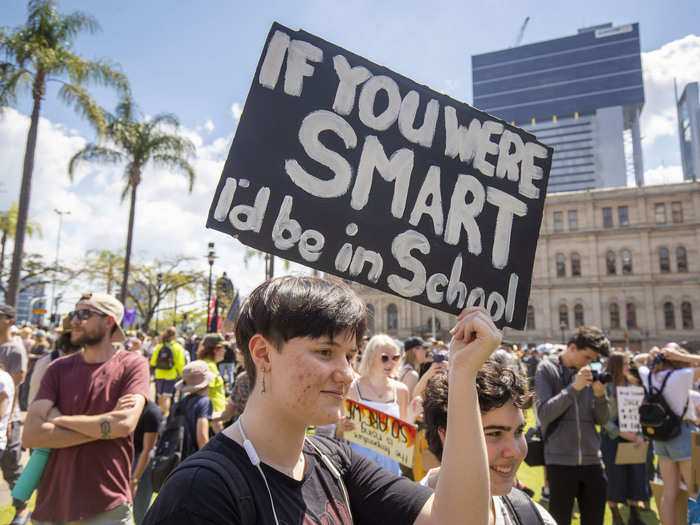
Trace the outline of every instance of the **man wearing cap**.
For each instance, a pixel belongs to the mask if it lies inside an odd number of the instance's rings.
[[[91,524],[132,524],[130,484],[131,464],[134,452],[131,434],[136,426],[148,393],[149,373],[147,361],[140,356],[112,344],[126,339],[120,325],[123,316],[123,305],[109,294],[89,293],[82,296],[69,316],[72,322],[71,343],[83,347],[82,351],[57,359],[49,365],[36,397],[27,414],[23,443],[28,448],[50,447],[52,451],[38,487],[36,505],[32,518],[34,524],[42,524],[84,521]]]
[[[5,481],[13,488],[22,472],[21,455],[21,442],[22,424],[20,417],[18,402],[19,385],[24,381],[28,364],[27,355],[21,339],[12,335],[12,328],[15,322],[16,312],[14,307],[4,304],[0,304],[0,365],[12,378],[14,385],[14,391],[11,401],[11,409],[9,421],[7,428],[7,444],[0,460],[0,465]],[[26,503],[13,499],[18,515],[23,516],[26,512]]]

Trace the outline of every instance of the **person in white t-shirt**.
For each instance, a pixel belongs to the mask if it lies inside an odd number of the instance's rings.
[[[8,422],[11,410],[12,401],[14,397],[15,386],[12,377],[4,370],[0,368],[0,457],[1,457],[7,444],[7,434]]]
[[[700,356],[689,354],[673,342],[660,350],[656,346],[647,354],[639,354],[633,360],[638,366],[640,378],[645,389],[648,389],[650,372],[653,388],[660,388],[666,377],[671,374],[663,390],[663,396],[670,408],[675,414],[684,417],[680,435],[667,441],[653,441],[655,453],[658,457],[659,468],[664,482],[662,503],[659,507],[659,512],[662,523],[676,523],[676,503],[680,493],[680,481],[682,477],[691,492],[692,488],[690,481],[692,432],[696,430],[695,422],[694,404],[688,400],[694,382],[700,380]],[[663,355],[663,360],[657,361],[655,366],[650,370],[648,366],[659,354]],[[691,498],[695,498],[698,494],[690,493]]]
[[[486,442],[489,470],[491,501],[489,512],[489,525],[540,525],[556,525],[554,518],[545,509],[513,486],[518,469],[527,454],[528,447],[523,432],[525,425],[523,410],[532,406],[534,393],[528,390],[526,377],[502,363],[490,360],[483,364],[477,375],[476,383],[483,431]],[[442,459],[443,445],[446,437],[448,394],[448,374],[438,373],[428,381],[423,402],[426,436],[429,448],[438,458]],[[420,483],[435,489],[440,473],[440,466],[429,471]],[[529,513],[523,512],[523,506],[530,509]]]

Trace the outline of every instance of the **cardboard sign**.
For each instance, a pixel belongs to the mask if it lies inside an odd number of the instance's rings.
[[[626,443],[622,442],[618,443],[618,446],[615,460],[615,464],[621,465],[626,464],[637,464],[646,463],[648,448],[648,442],[644,441],[640,446],[635,447],[634,443]]]
[[[641,432],[641,428],[639,420],[639,409],[644,397],[644,388],[635,386],[629,386],[627,387],[617,387],[618,423],[620,432],[630,432],[637,433]]]
[[[230,235],[256,249],[453,314],[472,304],[487,307],[498,326],[524,327],[534,259],[553,151],[528,133],[308,33],[292,30],[274,23],[267,38],[208,217],[207,226]]]
[[[380,453],[408,467],[413,467],[413,456],[415,448],[416,434],[416,427],[390,415],[349,399],[345,399],[346,413],[355,426],[354,430],[344,432],[344,439],[353,442]]]

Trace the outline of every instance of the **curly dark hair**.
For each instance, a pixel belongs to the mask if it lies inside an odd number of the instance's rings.
[[[568,345],[574,344],[580,351],[588,347],[604,357],[608,357],[610,350],[610,342],[601,329],[594,326],[583,326],[576,329],[573,335],[568,341]]]
[[[494,361],[487,361],[482,366],[477,375],[476,381],[480,412],[485,413],[504,405],[510,400],[517,408],[526,409],[532,406],[534,393],[528,389],[527,377],[506,366]],[[442,442],[439,435],[439,429],[447,429],[448,383],[448,374],[443,372],[437,374],[427,382],[423,403],[424,413],[424,424],[429,450],[441,460],[443,449]]]

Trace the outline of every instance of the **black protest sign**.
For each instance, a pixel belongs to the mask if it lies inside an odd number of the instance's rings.
[[[207,226],[233,236],[248,246],[454,314],[469,305],[485,305],[497,325],[520,328],[524,325],[533,264],[553,151],[528,133],[308,33],[292,30],[274,23],[268,35],[208,217]]]

